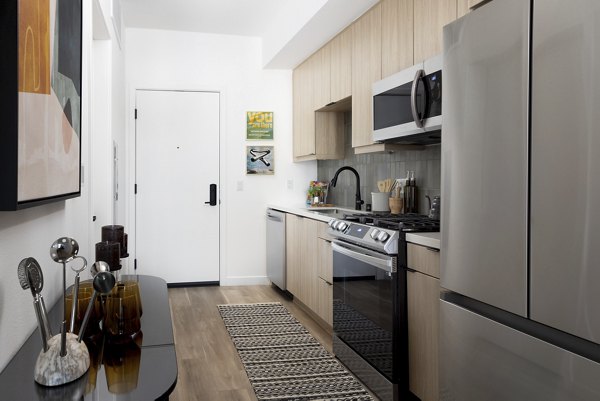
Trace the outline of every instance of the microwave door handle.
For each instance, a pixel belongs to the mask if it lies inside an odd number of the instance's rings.
[[[423,118],[419,114],[418,106],[417,101],[417,92],[419,83],[424,75],[424,70],[420,69],[416,73],[412,84],[411,95],[411,109],[413,118],[415,123],[418,128],[423,128]]]

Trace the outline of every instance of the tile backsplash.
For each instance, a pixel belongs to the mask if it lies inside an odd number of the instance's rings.
[[[355,155],[351,145],[351,117],[350,113],[345,113],[344,124],[345,140],[346,144],[344,160],[324,160],[318,161],[318,180],[330,182],[338,168],[345,166],[350,166],[356,169],[360,176],[361,196],[365,203],[371,203],[371,192],[378,192],[377,181],[389,178],[405,178],[408,171],[414,171],[416,183],[418,190],[418,205],[419,213],[428,213],[428,205],[425,195],[433,196],[440,195],[441,165],[441,148],[439,144],[426,146],[423,150],[406,150],[396,151],[392,153]],[[327,202],[354,209],[355,201],[355,175],[349,171],[343,171],[339,176],[336,187],[329,190]]]

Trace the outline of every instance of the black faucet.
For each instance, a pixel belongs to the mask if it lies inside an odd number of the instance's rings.
[[[360,178],[358,172],[353,168],[349,166],[343,166],[337,170],[331,182],[331,186],[334,187],[336,186],[339,173],[345,170],[349,170],[355,174],[356,180],[355,208],[357,210],[361,210],[361,205],[365,202],[361,199],[360,190]]]

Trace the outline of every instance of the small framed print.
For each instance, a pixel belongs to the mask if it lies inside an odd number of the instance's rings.
[[[246,174],[251,175],[274,175],[274,146],[246,146],[246,163],[247,167]]]
[[[261,111],[262,112],[247,111],[247,125],[246,140],[273,140],[273,112],[267,112]]]

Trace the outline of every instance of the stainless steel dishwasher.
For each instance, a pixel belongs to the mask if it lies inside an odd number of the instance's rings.
[[[267,275],[271,282],[276,285],[282,290],[286,290],[286,213],[271,209],[267,209],[266,247],[267,261]]]

